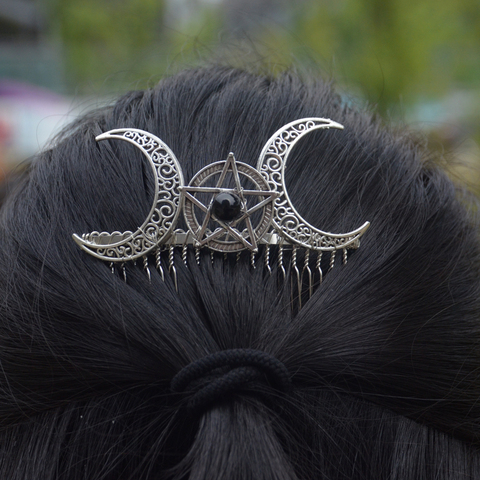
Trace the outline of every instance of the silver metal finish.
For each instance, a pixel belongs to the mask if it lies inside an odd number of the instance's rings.
[[[330,252],[330,262],[328,271],[331,271],[333,269],[335,261],[336,254],[336,250],[334,250]]]
[[[230,153],[226,161],[216,162],[207,166],[198,172],[192,179],[189,185],[181,188],[184,198],[184,216],[195,245],[201,247],[206,246],[213,250],[221,252],[234,252],[246,249],[254,252],[258,251],[258,244],[271,225],[273,210],[273,202],[279,194],[269,190],[267,183],[257,170],[247,164],[236,162],[233,153]],[[239,217],[230,222],[223,221],[215,217],[212,213],[212,207],[215,196],[221,193],[232,193],[239,197],[241,204]],[[234,188],[224,188],[223,185],[229,172],[232,176],[235,184]],[[243,188],[240,175],[255,185],[255,189],[247,190]],[[258,211],[262,212],[260,222],[256,225],[252,225],[251,216]],[[198,193],[210,194],[209,202],[205,204],[196,197]],[[257,201],[254,206],[247,207],[247,197],[255,197]],[[204,186],[208,181],[214,178],[218,176],[215,187]],[[203,219],[199,220],[195,213],[195,205],[204,214]],[[208,227],[211,221],[216,224],[216,229],[212,232]]]
[[[161,250],[159,247],[156,251],[155,257],[156,259],[156,267],[160,274],[163,281],[165,280],[163,268],[161,262]]]
[[[276,132],[268,141],[261,152],[257,165],[257,169],[266,179],[271,190],[280,194],[274,205],[274,225],[279,235],[290,242],[308,249],[327,251],[333,251],[343,248],[356,248],[357,242],[369,227],[369,222],[364,223],[360,228],[345,234],[335,234],[323,231],[309,224],[295,209],[289,197],[285,183],[285,170],[288,157],[296,143],[308,133],[314,130],[332,128],[343,129],[343,126],[329,119],[317,118],[307,118],[297,120],[286,125]]]
[[[148,256],[144,256],[143,259],[143,264],[144,270],[146,271],[150,284],[151,282],[151,273],[149,267],[148,260]]]
[[[310,251],[311,250],[307,249],[305,251],[304,264],[302,272],[302,284],[303,282],[303,277],[305,273],[307,274],[309,298],[312,296],[313,292],[313,283],[312,272],[309,265],[310,257]]]
[[[265,266],[271,276],[272,272],[270,264],[270,245],[266,243],[264,256]]]
[[[147,255],[155,255],[155,267],[165,281],[165,270],[162,264],[162,255],[178,292],[177,270],[174,261],[176,248],[180,253],[183,265],[187,268],[188,249],[193,246],[196,264],[200,265],[201,248],[209,248],[212,264],[217,252],[221,252],[225,261],[229,253],[235,253],[237,264],[243,250],[250,251],[250,266],[256,269],[256,257],[260,245],[265,245],[263,261],[267,271],[272,275],[271,247],[277,246],[277,271],[285,277],[284,251],[291,250],[291,270],[300,308],[304,288],[311,298],[314,286],[322,282],[324,274],[321,267],[323,251],[331,252],[328,271],[333,268],[337,250],[343,250],[343,264],[347,264],[347,249],[357,249],[360,244],[360,238],[369,227],[369,221],[349,233],[335,234],[323,231],[309,224],[295,209],[288,194],[285,179],[286,164],[291,151],[300,139],[313,130],[334,128],[343,129],[342,125],[328,119],[318,118],[305,118],[289,123],[276,132],[268,141],[261,152],[256,169],[247,164],[236,161],[233,152],[224,160],[209,164],[194,175],[189,184],[185,186],[181,167],[174,154],[162,140],[145,131],[125,128],[113,130],[96,137],[97,141],[117,139],[131,143],[145,155],[154,173],[155,187],[153,204],[143,224],[134,231],[116,232],[94,232],[72,236],[84,251],[109,263],[111,270],[115,273],[115,262],[119,262],[123,278],[127,281],[125,262],[143,258],[143,267],[150,281],[152,276]],[[218,194],[232,194],[240,208],[229,221],[216,217],[214,202]],[[175,228],[182,209],[188,230]],[[311,261],[311,251],[316,251],[316,259]],[[299,266],[299,256],[303,254],[303,266]]]
[[[278,267],[282,273],[283,277],[284,281],[286,277],[286,271],[283,262],[283,241],[282,241],[279,246],[278,249]]]
[[[73,234],[74,240],[88,253],[98,258],[112,262],[124,262],[138,259],[153,250],[170,236],[175,227],[180,211],[180,189],[184,184],[182,172],[178,161],[173,153],[165,143],[157,137],[147,132],[136,129],[115,129],[96,137],[97,142],[108,139],[118,139],[126,141],[132,144],[142,151],[151,165],[154,174],[155,182],[154,201],[150,211],[143,224],[134,232],[129,231],[108,233],[95,231],[81,236]]]
[[[322,252],[323,251],[318,251],[317,253],[316,268],[319,273],[319,283],[321,284],[323,280],[323,273],[321,268]]]

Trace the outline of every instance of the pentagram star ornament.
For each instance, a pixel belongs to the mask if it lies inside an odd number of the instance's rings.
[[[342,250],[343,264],[347,264],[347,250],[360,248],[360,239],[369,227],[369,222],[347,233],[330,233],[310,224],[295,208],[287,190],[285,171],[290,153],[297,143],[314,130],[343,129],[342,125],[329,119],[313,117],[299,119],[284,125],[271,136],[260,153],[256,168],[236,161],[232,153],[224,160],[206,166],[193,177],[189,184],[185,186],[181,164],[166,143],[151,133],[139,129],[123,128],[108,131],[96,137],[97,141],[117,139],[130,143],[143,153],[151,167],[155,181],[152,207],[143,223],[132,230],[108,232],[93,231],[81,235],[73,234],[74,241],[88,254],[108,262],[113,273],[117,264],[127,282],[125,262],[141,260],[150,280],[149,258],[155,257],[155,267],[165,279],[164,266],[167,266],[177,289],[177,275],[174,259],[180,249],[183,263],[188,268],[188,250],[194,247],[196,264],[200,264],[202,247],[224,253],[224,261],[229,252],[236,252],[238,263],[241,251],[248,250],[251,254],[251,264],[255,269],[255,256],[260,244],[264,246],[263,262],[268,271],[272,274],[270,248],[275,245],[278,269],[285,278],[284,250],[290,250],[291,270],[296,277],[299,299],[302,294],[303,276],[307,275],[308,293],[312,294],[316,276],[319,285],[323,280],[322,254],[329,253],[328,271],[333,268],[337,252]],[[178,223],[182,210],[188,230],[179,228]],[[297,264],[298,249],[304,250],[302,269]]]
[[[234,154],[229,153],[227,160],[213,163],[198,172],[192,179],[189,186],[179,188],[184,197],[184,214],[187,225],[197,247],[207,246],[214,250],[225,252],[234,252],[248,249],[253,252],[258,252],[258,243],[270,226],[273,218],[273,203],[280,193],[271,190],[265,180],[256,169],[244,163],[236,162]],[[254,185],[254,189],[243,188],[241,177]],[[223,187],[230,173],[234,186],[229,188]],[[260,219],[255,225],[252,221],[252,215],[257,212],[261,213]],[[195,206],[203,213],[203,220],[199,221],[195,212]],[[210,181],[219,176],[214,186],[205,186]],[[203,201],[199,198],[199,194],[207,194],[208,201]],[[249,198],[256,199],[254,204]],[[209,228],[213,222],[214,228]]]

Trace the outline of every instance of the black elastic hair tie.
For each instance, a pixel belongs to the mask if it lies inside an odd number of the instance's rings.
[[[284,364],[274,357],[264,352],[251,349],[232,349],[214,353],[191,363],[182,369],[171,381],[171,390],[175,393],[187,393],[191,395],[186,406],[189,413],[194,414],[202,410],[212,403],[221,399],[227,394],[240,389],[251,382],[260,381],[267,379],[268,384],[280,391],[289,391],[291,387],[290,377],[287,369]]]

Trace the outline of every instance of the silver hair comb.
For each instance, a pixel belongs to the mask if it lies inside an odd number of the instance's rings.
[[[296,275],[300,302],[304,275],[307,275],[308,289],[311,296],[316,271],[320,284],[323,277],[321,265],[323,252],[330,252],[329,269],[333,268],[337,250],[343,250],[343,263],[347,262],[347,249],[357,249],[360,244],[360,238],[369,227],[369,221],[350,233],[336,234],[325,232],[309,224],[295,209],[288,194],[285,182],[285,170],[288,157],[296,143],[304,136],[313,130],[330,128],[343,129],[342,125],[331,120],[320,118],[304,118],[289,123],[274,133],[261,151],[256,168],[236,161],[233,152],[225,160],[209,164],[194,175],[189,184],[185,186],[180,164],[171,150],[161,139],[145,131],[129,128],[115,129],[99,135],[95,140],[118,139],[125,140],[140,149],[151,165],[155,180],[154,202],[147,217],[138,230],[112,233],[95,231],[81,236],[73,234],[74,240],[88,253],[100,259],[111,263],[113,272],[116,261],[122,265],[125,278],[125,262],[141,259],[149,278],[148,256],[154,254],[157,268],[163,277],[162,254],[178,288],[174,257],[175,249],[181,249],[183,262],[187,264],[187,248],[194,247],[196,260],[200,262],[200,249],[207,248],[223,254],[235,253],[238,257],[244,249],[250,252],[252,266],[255,267],[255,256],[260,245],[265,245],[264,259],[266,268],[271,272],[270,247],[276,245],[278,267],[285,277],[284,248],[291,248],[291,266]],[[176,228],[182,208],[187,230]],[[303,266],[299,261],[299,250],[303,249]],[[316,252],[316,260],[311,258]]]

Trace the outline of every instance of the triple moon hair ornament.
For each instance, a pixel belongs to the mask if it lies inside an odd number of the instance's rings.
[[[111,263],[113,272],[115,263],[123,264],[142,258],[144,267],[149,277],[148,256],[155,254],[156,266],[164,279],[162,252],[166,252],[169,270],[173,275],[177,287],[174,260],[175,247],[182,249],[182,259],[186,265],[188,247],[193,246],[198,264],[200,260],[200,249],[207,248],[212,252],[236,253],[238,258],[243,250],[250,251],[252,267],[255,267],[255,257],[260,245],[265,245],[265,267],[271,272],[270,247],[277,246],[278,267],[285,277],[283,252],[286,247],[291,250],[292,269],[296,273],[300,294],[305,272],[308,279],[308,287],[311,295],[314,273],[318,272],[320,283],[323,277],[321,262],[323,252],[330,252],[329,270],[333,267],[337,250],[343,250],[343,263],[347,262],[347,249],[357,249],[360,244],[360,238],[369,227],[369,221],[350,233],[336,234],[325,232],[308,223],[295,209],[288,194],[285,179],[286,164],[292,149],[300,139],[313,130],[334,128],[343,129],[342,125],[331,120],[322,118],[302,118],[285,125],[272,135],[261,151],[256,168],[236,160],[232,152],[225,160],[209,164],[194,175],[189,184],[185,185],[181,167],[173,152],[161,139],[143,130],[128,128],[114,129],[100,135],[95,140],[119,139],[131,143],[143,153],[150,163],[155,179],[154,201],[149,213],[143,224],[134,231],[116,232],[93,232],[81,235],[73,234],[73,238],[82,249],[100,259]],[[181,210],[188,230],[176,228]],[[301,275],[297,262],[297,251],[303,250],[303,266]],[[310,252],[317,254],[314,271],[310,268]]]

